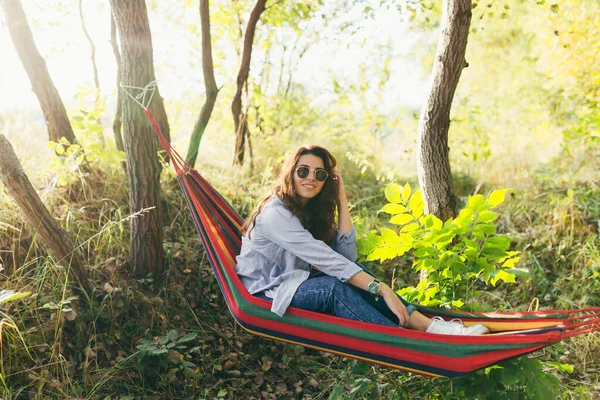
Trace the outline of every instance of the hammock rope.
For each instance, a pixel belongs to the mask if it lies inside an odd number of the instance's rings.
[[[175,168],[177,180],[189,208],[209,261],[230,312],[238,324],[251,333],[332,353],[432,377],[439,376],[457,377],[497,363],[502,360],[526,354],[559,342],[563,339],[600,330],[600,307],[592,307],[576,310],[553,310],[487,313],[444,310],[415,305],[419,311],[428,316],[440,316],[446,319],[461,318],[466,326],[483,322],[493,333],[481,336],[462,336],[440,335],[355,321],[291,307],[282,318],[270,311],[271,302],[248,294],[234,271],[235,258],[241,248],[241,228],[244,221],[222,195],[178,154],[162,134],[159,126],[148,106],[157,83],[153,82],[146,88],[122,87],[131,90],[140,90],[136,101],[144,109],[144,113]]]

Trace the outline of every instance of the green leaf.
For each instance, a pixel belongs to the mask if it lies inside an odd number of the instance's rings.
[[[442,228],[443,224],[443,223],[440,219],[435,216],[431,214],[427,214],[420,218],[422,225],[423,225],[427,228],[434,230],[438,230]]]
[[[461,210],[457,217],[456,216],[455,222],[458,227],[463,227],[469,225],[473,222],[474,216],[474,212],[471,208],[466,208]]]
[[[358,360],[352,368],[351,373],[357,375],[364,375],[368,372],[369,372],[371,366],[365,362],[359,361]]]
[[[503,202],[504,202],[506,192],[510,189],[502,189],[500,190],[496,190],[491,193],[488,198],[488,203],[491,207],[495,207]]]
[[[439,292],[439,288],[437,287],[432,287],[428,289],[427,289],[425,293],[427,301],[428,301],[436,296],[435,295]]]
[[[177,340],[178,343],[182,343],[193,340],[194,339],[197,337],[197,333],[193,332],[191,333],[189,333],[181,337]]]
[[[404,245],[408,247],[412,247],[413,243],[413,236],[409,233],[401,233],[399,236],[401,241]]]
[[[451,302],[451,305],[456,308],[459,309],[464,305],[464,301],[463,303],[459,298],[459,300],[455,300]]]
[[[473,240],[466,239],[463,241],[466,247],[465,248],[478,250],[479,248],[479,246],[477,242]]]
[[[416,223],[411,223],[402,227],[400,231],[401,233],[412,232],[418,229],[419,227],[420,226]]]
[[[414,217],[412,215],[408,214],[398,214],[400,215],[395,215],[390,219],[390,223],[397,225],[403,225],[412,221],[414,221]]]
[[[485,248],[486,247],[490,247],[491,246],[499,248],[503,250],[506,250],[510,245],[510,241],[511,240],[506,237],[502,236],[497,236],[495,237],[491,237],[487,239]]]
[[[411,194],[411,189],[409,183],[406,183],[402,189],[402,199],[404,202],[408,201]]]
[[[486,256],[488,258],[495,261],[499,261],[507,256],[507,254],[504,250],[494,247],[484,247],[482,250],[482,254]]]
[[[477,209],[481,206],[485,204],[485,199],[483,195],[479,194],[478,194],[474,196],[469,196],[467,204],[467,207],[473,210]]]
[[[422,194],[420,190],[416,190],[418,191],[414,192],[410,199],[409,205],[411,212],[416,218],[420,217],[423,213],[424,207],[424,203],[422,198]]]
[[[507,283],[516,283],[515,276],[515,275],[509,273],[503,270],[498,270],[495,276],[491,280],[492,285],[495,286],[498,280],[502,280]]]
[[[29,296],[30,292],[17,292],[13,290],[4,290],[0,291],[0,304],[5,303]]]
[[[384,206],[381,211],[392,215],[403,213],[407,212],[407,208],[400,204],[390,203]]]
[[[515,385],[519,380],[518,372],[514,370],[510,370],[504,369],[502,372],[502,376],[501,380],[503,385],[508,387],[511,386]]]
[[[498,218],[499,214],[492,211],[484,210],[479,215],[476,222],[479,223],[485,222],[489,222],[493,221]]]
[[[381,228],[381,236],[387,245],[392,246],[396,246],[402,243],[399,236],[393,230],[386,228]]]
[[[372,261],[377,260],[383,261],[388,259],[392,259],[396,257],[397,255],[397,251],[393,249],[389,248],[377,248],[373,250],[373,251],[367,258],[368,261]]]
[[[480,233],[486,235],[490,235],[495,233],[496,229],[494,225],[490,223],[483,223],[475,226],[474,230],[473,228],[473,233]]]
[[[390,184],[386,185],[385,190],[385,196],[389,203],[399,203],[402,201],[401,198],[401,189],[399,185],[391,183],[393,184]]]
[[[574,372],[574,368],[573,366],[569,364],[565,364],[557,362],[545,362],[545,364],[550,365],[564,372],[572,373]]]

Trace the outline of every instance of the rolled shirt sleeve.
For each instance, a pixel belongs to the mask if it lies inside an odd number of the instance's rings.
[[[356,258],[356,235],[354,228],[346,234],[339,232],[336,241],[337,249],[339,253],[323,242],[314,238],[310,232],[303,227],[298,218],[293,215],[287,208],[274,204],[274,207],[265,207],[259,216],[260,222],[257,226],[263,236],[287,251],[328,275],[333,276],[345,282],[362,270],[351,258]]]
[[[352,226],[351,230],[345,234],[338,230],[337,231],[336,239],[332,247],[336,251],[345,257],[350,261],[355,262],[357,257],[357,243],[356,232],[354,226]]]

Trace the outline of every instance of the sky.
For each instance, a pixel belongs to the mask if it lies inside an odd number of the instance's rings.
[[[415,40],[399,20],[396,13],[378,12],[373,20],[365,20],[364,26],[355,35],[327,40],[312,47],[298,66],[294,79],[298,82],[313,88],[325,87],[330,80],[327,71],[343,79],[356,79],[358,62],[370,56],[369,50],[376,44],[390,44],[392,53],[391,78],[385,90],[385,101],[380,106],[387,112],[393,112],[393,108],[405,106],[419,107],[425,96],[429,83],[423,79],[423,73],[411,50]],[[43,3],[35,0],[22,0],[38,48],[45,60],[54,83],[68,108],[76,105],[75,93],[92,82],[92,70],[89,45],[83,34],[75,1],[63,4],[58,0],[47,0]],[[173,24],[157,10],[148,10],[152,32],[156,72],[161,93],[166,99],[177,98],[197,85],[198,91],[203,91],[200,62],[190,63],[191,58],[200,60],[199,50],[190,44],[190,35],[185,31],[188,24],[199,23],[196,7],[191,7],[183,16],[180,24]],[[26,74],[14,48],[2,16],[2,23],[0,27],[0,52],[3,56],[0,65],[0,110],[14,109],[38,110],[39,106]],[[109,7],[100,0],[84,1],[84,14],[87,28],[95,42],[101,86],[104,95],[113,96],[116,84],[115,63],[109,41],[110,30]],[[361,17],[354,9],[355,17],[359,21]],[[322,101],[327,102],[326,92]]]

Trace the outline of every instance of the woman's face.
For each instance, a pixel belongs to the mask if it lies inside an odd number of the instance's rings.
[[[316,178],[317,169],[324,169],[324,161],[319,157],[312,154],[307,154],[300,156],[293,172],[293,180],[295,192],[303,206],[307,204],[309,200],[313,198],[321,192],[326,180],[320,181]],[[306,177],[302,178],[298,175],[298,167],[306,167],[310,170]]]

